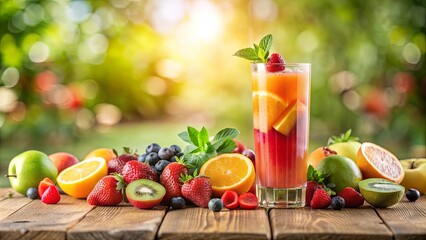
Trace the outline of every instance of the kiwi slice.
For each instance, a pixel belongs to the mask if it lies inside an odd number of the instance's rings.
[[[406,189],[403,186],[387,180],[379,178],[370,178],[361,181],[358,183],[360,191],[363,196],[368,203],[377,208],[384,208],[392,206],[398,203],[402,198]]]
[[[130,183],[126,188],[126,196],[129,202],[135,207],[142,209],[149,209],[154,207],[158,205],[162,200],[165,195],[166,191],[164,187],[160,184],[154,181],[147,179],[140,179]]]

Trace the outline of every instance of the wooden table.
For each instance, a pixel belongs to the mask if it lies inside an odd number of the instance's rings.
[[[417,202],[411,203],[404,199],[396,206],[386,209],[375,209],[367,204],[358,209],[344,209],[340,211],[335,211],[330,209],[318,210],[308,208],[296,209],[273,209],[268,212],[260,208],[256,210],[225,210],[215,213],[207,209],[192,207],[180,210],[169,210],[165,207],[158,207],[152,210],[140,210],[125,204],[113,207],[97,207],[89,205],[86,201],[62,195],[61,201],[55,205],[47,205],[38,200],[32,200],[16,194],[11,198],[4,197],[11,189],[0,189],[0,239],[47,239],[51,240],[62,239],[193,239],[375,239],[426,239],[426,196],[422,196]]]

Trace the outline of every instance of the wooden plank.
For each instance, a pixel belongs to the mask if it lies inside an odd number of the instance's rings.
[[[150,210],[140,210],[130,205],[121,205],[119,206],[97,207],[87,214],[84,219],[83,219],[69,230],[67,234],[67,239],[72,240],[87,239],[85,240],[96,239],[124,239],[128,240],[133,239],[154,239],[161,223],[166,213],[166,207],[160,207]]]
[[[85,216],[93,207],[84,200],[80,199],[76,199],[62,194],[62,200],[57,204],[48,205],[41,202],[41,200],[35,200],[26,205],[18,211],[1,220],[0,223],[0,239],[29,239],[33,240],[44,239],[65,239],[66,235],[66,230]]]
[[[270,239],[270,228],[267,214],[264,209],[248,210],[231,210],[225,209],[215,213],[208,209],[191,207],[179,210],[169,210],[160,228],[158,235],[158,239]]]
[[[0,189],[0,220],[5,218],[11,214],[17,211],[23,207],[31,202],[32,200],[28,198],[23,196],[20,194],[15,192],[10,188],[4,188]]]
[[[270,212],[270,217],[273,239],[364,239],[372,239],[376,240],[387,239],[392,239],[392,234],[383,222],[371,207],[364,206],[358,209],[343,209],[339,211],[330,209],[312,209],[307,207],[300,209],[272,209]]]
[[[381,209],[375,209],[379,215],[390,229],[394,233],[395,239],[426,239],[426,196],[422,195],[416,202],[410,202],[404,198],[401,202],[393,207],[389,208]]]

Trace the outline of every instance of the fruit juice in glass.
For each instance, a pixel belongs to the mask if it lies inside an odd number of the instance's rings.
[[[268,72],[266,64],[262,63],[252,63],[252,81],[254,140],[255,140],[257,194],[260,206],[267,208],[288,208],[303,207],[305,203],[309,130],[310,83],[310,64],[285,64],[285,70],[274,72]]]

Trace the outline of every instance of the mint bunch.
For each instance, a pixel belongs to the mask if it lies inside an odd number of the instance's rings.
[[[329,138],[327,142],[327,145],[330,145],[335,143],[344,142],[355,141],[359,141],[359,138],[357,137],[351,136],[352,130],[350,129],[344,133],[340,134],[340,136],[334,136],[334,135]]]
[[[254,48],[245,48],[238,51],[232,56],[235,56],[239,57],[255,62],[260,62],[267,63],[269,55],[270,52],[269,52],[272,45],[272,36],[273,35],[269,34],[264,37],[263,37],[258,45],[257,44],[253,44]]]
[[[237,129],[231,128],[227,128],[223,129],[216,134],[211,141],[207,131],[205,127],[202,127],[200,131],[192,127],[188,126],[186,131],[179,134],[178,135],[181,139],[189,144],[185,149],[182,158],[186,165],[188,165],[192,173],[196,169],[199,171],[202,165],[209,159],[223,153],[231,153],[236,147],[236,143],[232,140],[241,133]]]

